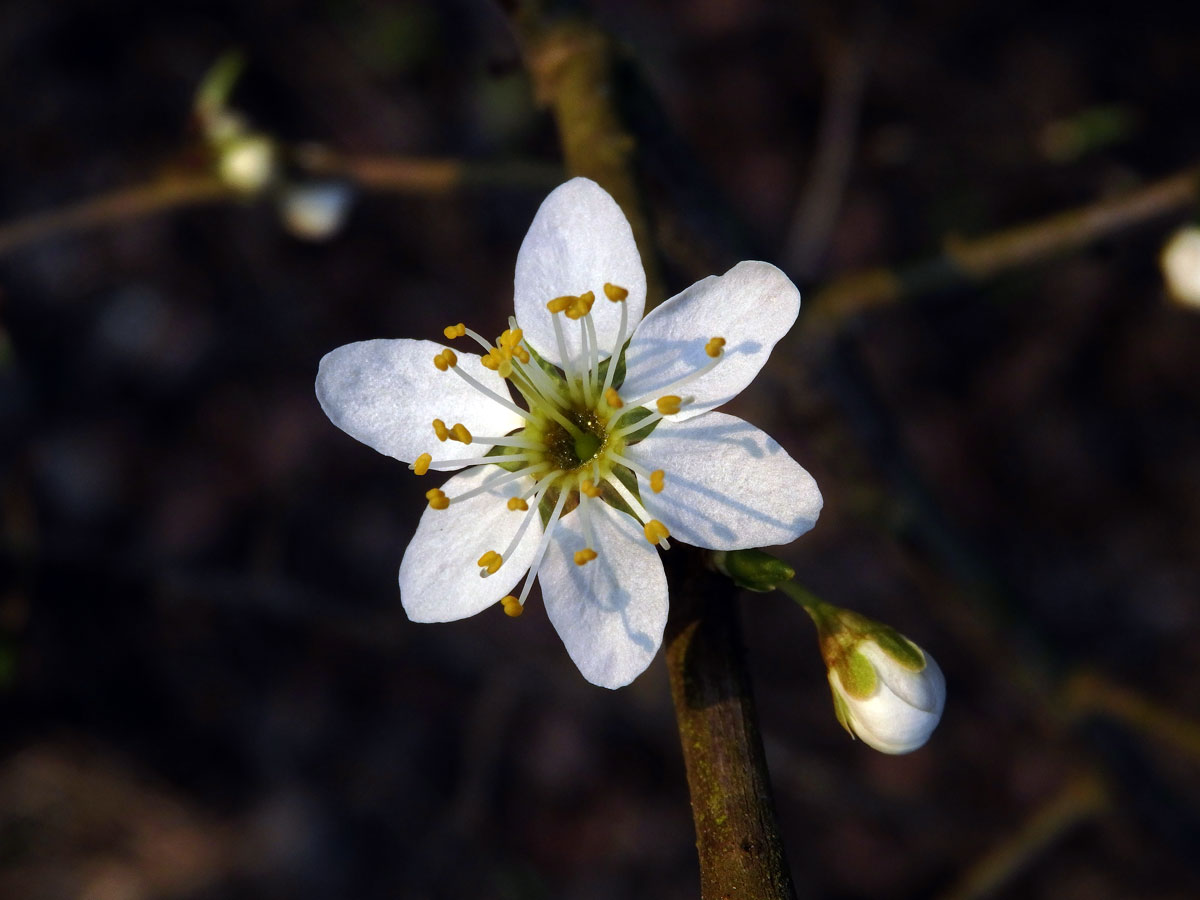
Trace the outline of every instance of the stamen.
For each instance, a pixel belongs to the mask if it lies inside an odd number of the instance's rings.
[[[628,318],[628,304],[621,302],[621,315],[617,338],[609,359],[609,364],[602,393],[606,393],[612,384],[619,357],[625,341]],[[605,292],[609,299],[619,303],[629,292],[622,288],[606,284]],[[614,298],[613,293],[609,291],[609,287],[613,287],[615,291],[622,295],[618,298]]]
[[[591,317],[587,317],[580,321],[580,333],[584,370],[581,381],[584,404],[589,407],[593,406],[592,383],[592,371],[590,362],[594,354],[586,325]],[[567,315],[570,317],[570,310]]]
[[[444,336],[449,340],[452,340],[458,337],[464,336],[466,333],[466,328],[465,324],[460,322],[454,325],[447,326],[443,331]]]
[[[503,563],[503,557],[498,553],[494,551],[487,551],[477,560],[477,565],[482,568],[481,577],[487,577],[496,573]]]
[[[628,290],[610,283],[605,283],[603,288],[605,295],[610,301],[619,302],[626,300],[628,296]]]
[[[609,406],[614,409],[620,409],[624,405],[616,389],[610,387],[606,387],[604,393],[604,397]],[[612,364],[610,364],[610,369],[612,368]]]
[[[566,316],[573,320],[578,320],[588,315],[595,299],[594,292],[588,291],[577,297],[572,298],[572,301],[565,310]]]
[[[599,354],[597,333],[591,315],[586,315],[583,320],[585,331],[589,338],[587,345],[589,349],[589,366],[585,381],[590,395],[594,390],[598,393]]]
[[[434,363],[436,368],[440,371],[446,371],[457,366],[457,356],[453,351],[447,348],[434,357]]]
[[[670,535],[668,530],[664,524],[657,519],[653,519],[645,523],[643,530],[645,536],[649,543],[654,544],[659,544],[665,542]]]
[[[560,490],[558,499],[554,509],[547,523],[546,528],[539,543],[532,563],[520,596],[518,601],[523,605],[527,597],[544,556],[554,529],[557,524],[569,492],[565,490]]]
[[[547,308],[552,315],[567,310],[577,298],[572,295],[565,295],[553,299],[546,304]]]
[[[443,471],[478,465],[497,464],[507,462],[532,462],[534,457],[526,453],[492,456],[481,456],[464,459],[457,459],[435,460],[431,463],[430,468],[436,471]]]
[[[519,497],[510,497],[507,502],[507,508],[511,511],[527,511],[529,507],[527,502],[523,499]]]
[[[485,483],[448,499],[452,502],[459,503],[495,489],[510,482],[526,476],[531,475],[535,472],[547,467],[546,463],[539,463],[490,479]]]
[[[528,421],[534,421],[533,416],[527,411],[518,406],[510,400],[506,399],[483,385],[471,376],[465,373],[461,367],[455,366],[452,370],[478,391],[498,403],[516,413]]]
[[[468,445],[472,443],[472,436],[466,427],[462,423],[457,423],[450,429],[450,438],[461,443]]]
[[[443,420],[436,418],[431,423],[438,440],[442,442],[446,441],[450,435],[450,433]]]
[[[432,461],[432,456],[428,453],[422,453],[409,467],[416,475],[420,476],[426,474]]]
[[[500,602],[506,615],[513,618],[519,617],[523,612],[523,604],[514,596],[510,595],[502,598]]]
[[[577,388],[574,370],[567,351],[565,339],[561,325],[557,316],[552,314],[552,322],[555,334],[556,343],[562,363],[563,371],[569,392],[573,400],[581,399],[577,394]]]
[[[590,479],[585,479],[580,483],[579,490],[588,497],[594,498],[599,497],[601,493],[601,489]]]
[[[590,548],[585,548],[574,553],[574,561],[577,566],[582,566],[598,557],[596,551]]]
[[[664,482],[665,474],[664,470],[660,469],[651,473],[650,482],[651,488],[654,493],[661,493],[664,488]]]
[[[714,336],[705,344],[705,351],[708,356],[715,359],[721,357],[726,341],[723,337]]]
[[[657,398],[656,405],[658,410],[663,416],[675,414],[679,412],[682,398],[677,395],[667,395]]]
[[[647,402],[657,394],[661,395],[679,388],[707,373],[720,362],[724,354],[723,349],[722,352],[694,371],[665,386],[657,388],[653,393],[642,396],[633,401],[626,401],[632,407],[640,406]],[[706,344],[706,352],[709,345],[711,341]]]
[[[496,436],[485,436],[473,435],[473,441],[477,443],[516,448],[540,450],[544,448],[543,443],[520,437],[519,434]]]
[[[539,515],[538,508],[544,496],[550,485],[548,479],[540,483],[535,483],[532,490],[537,495],[532,498],[532,504],[526,506],[527,512],[509,544],[501,555],[506,559],[510,558],[521,540],[530,523]]]
[[[431,508],[437,510],[444,510],[450,505],[450,501],[441,489],[433,488],[425,494]]]
[[[587,494],[581,493],[579,496],[579,504],[576,513],[580,520],[586,543],[586,548],[594,548],[597,544],[591,522],[591,500]]]
[[[634,513],[636,518],[645,525],[655,521],[633,493],[615,476],[610,475],[606,477],[606,482],[612,486]],[[667,538],[670,534],[663,534],[658,542],[663,549],[669,549],[670,545]]]

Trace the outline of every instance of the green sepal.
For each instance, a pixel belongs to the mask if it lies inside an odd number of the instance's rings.
[[[632,409],[620,416],[618,424],[621,429],[631,424],[636,424],[654,414],[652,410],[640,406]],[[627,445],[634,445],[646,439],[663,419],[659,418],[648,424],[643,428],[627,434],[624,439]]]
[[[515,448],[497,444],[484,454],[485,457],[514,455],[522,452],[522,448]],[[526,466],[527,463],[520,460],[510,460],[503,462],[498,462],[493,464],[510,472],[516,471]]]
[[[920,672],[925,668],[926,664],[924,653],[912,642],[889,626],[877,623],[876,627],[869,635],[885,654],[905,668],[915,672]]]
[[[863,700],[873,695],[878,687],[878,676],[872,663],[862,654],[855,650],[840,657],[836,663],[839,678],[846,693],[852,697]]]
[[[524,341],[522,345],[527,348],[533,361],[551,380],[564,396],[570,396],[569,388],[562,371],[558,367],[546,360],[530,345],[528,341]]]

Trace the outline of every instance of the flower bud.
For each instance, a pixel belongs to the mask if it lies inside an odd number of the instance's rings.
[[[232,189],[245,194],[253,194],[262,190],[275,179],[277,168],[277,154],[275,144],[266,136],[250,133],[224,142],[218,147],[217,171],[221,180]]]
[[[1167,288],[1172,298],[1182,305],[1200,310],[1200,226],[1190,225],[1179,229],[1166,244],[1160,255],[1160,263]]]
[[[944,676],[934,659],[894,629],[852,612],[822,604],[820,608],[809,610],[817,625],[822,654],[826,662],[837,717],[846,730],[876,750],[891,754],[904,754],[919,748],[927,741],[940,720],[944,706],[946,691]]]
[[[730,578],[738,587],[755,592],[768,592],[774,590],[782,583],[794,578],[795,570],[784,562],[759,549],[746,549],[729,551],[716,550],[711,552],[710,557],[713,567]]]
[[[283,189],[277,199],[281,220],[286,229],[293,235],[303,240],[316,241],[326,240],[336,235],[343,225],[349,212],[353,197],[349,186],[336,182],[320,182],[316,183],[292,184]]]

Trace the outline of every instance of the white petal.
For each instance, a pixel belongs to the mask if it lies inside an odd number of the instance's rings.
[[[585,679],[601,687],[616,688],[626,685],[647,668],[660,647],[668,613],[667,581],[657,550],[647,542],[637,521],[602,502],[588,504],[598,557],[582,567],[574,564],[574,552],[586,547],[578,510],[559,522],[538,575],[548,616]]]
[[[605,282],[627,289],[627,336],[640,320],[645,306],[646,287],[645,274],[631,228],[616,201],[596,183],[584,178],[575,178],[556,188],[542,203],[519,250],[514,284],[516,317],[527,341],[545,358],[561,366],[562,361],[546,302],[563,295],[582,295],[591,290],[596,298],[591,314],[597,333],[601,359],[610,353],[617,339],[620,321],[620,304],[607,300],[603,290]],[[560,316],[568,352],[573,363],[581,359],[580,323]]]
[[[946,690],[945,680],[940,668],[930,655],[922,650],[927,665],[922,671],[914,673],[890,657],[873,641],[864,641],[858,648],[859,652],[873,664],[877,674],[891,692],[908,704],[920,710],[939,714],[944,703]]]
[[[855,733],[868,745],[881,752],[892,754],[904,754],[919,748],[926,743],[940,721],[941,707],[931,712],[911,706],[892,693],[885,683],[880,683],[876,693],[866,700],[848,699],[848,708]],[[834,671],[830,678],[836,689],[840,681]]]
[[[798,316],[800,293],[783,272],[766,262],[743,261],[723,275],[706,277],[653,310],[640,325],[627,350],[627,378],[621,389],[622,397],[660,396],[672,383],[710,362],[704,346],[713,337],[725,338],[724,357],[712,370],[670,393],[696,398],[674,418],[687,419],[727,402],[750,383],[768,359],[771,349],[788,331]]]
[[[483,455],[491,445],[475,443],[468,445],[452,441],[438,442],[432,428],[433,418],[442,418],[449,427],[461,422],[474,435],[504,435],[524,423],[520,416],[474,389],[452,371],[440,372],[432,360],[446,347],[431,341],[400,339],[366,341],[345,345],[326,354],[320,362],[316,385],[317,398],[326,414],[337,427],[381,453],[409,463],[427,451],[437,460],[463,459]],[[456,353],[465,372],[502,397],[511,398],[506,382],[495,372],[485,369],[476,354]]]
[[[696,546],[723,551],[788,543],[813,527],[824,502],[813,478],[769,435],[739,418],[718,412],[684,421],[662,421],[648,438],[623,452],[650,470],[664,470],[664,490],[657,494],[642,480],[640,496],[649,513],[667,526],[672,536]]]
[[[529,482],[522,478],[456,504],[452,497],[507,474],[497,466],[470,469],[451,478],[441,487],[452,501],[447,510],[426,509],[406,550],[398,573],[402,604],[411,621],[419,622],[440,622],[457,620],[476,614],[509,594],[529,567],[542,531],[536,512],[521,541],[495,574],[481,579],[477,561],[488,549],[502,554],[517,531],[526,513],[507,510],[507,498],[519,495]]]

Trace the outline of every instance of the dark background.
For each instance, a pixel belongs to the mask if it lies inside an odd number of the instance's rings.
[[[457,624],[411,625],[400,610],[394,575],[429,485],[338,431],[322,415],[311,389],[320,355],[348,340],[436,336],[451,321],[498,334],[510,312],[514,255],[545,187],[484,187],[423,195],[360,193],[345,231],[322,245],[289,237],[268,201],[191,208],[37,242],[0,260],[0,896],[19,898],[692,898],[699,887],[686,787],[661,657],[632,687],[609,693],[580,678],[536,602],[515,622],[496,609]],[[1020,850],[1000,897],[1190,897],[1200,892],[1200,738],[1169,716],[1200,718],[1200,315],[1169,302],[1156,259],[1178,216],[970,288],[935,293],[843,322],[832,347],[811,337],[804,319],[734,410],[772,433],[819,479],[826,507],[815,531],[780,552],[819,595],[891,623],[934,653],[950,683],[946,717],[927,748],[890,758],[850,741],[836,724],[808,619],[781,595],[744,595],[745,638],[790,861],[802,894],[823,897],[949,897],[981,860],[1040,820],[1075,822]],[[634,60],[621,97],[631,110],[671,291],[751,255],[784,264],[809,296],[843,272],[929,257],[950,233],[975,236],[1131,188],[1200,159],[1200,31],[1184,3],[921,2],[889,15],[862,5],[597,1],[593,11]],[[143,181],[194,153],[188,113],[195,85],[222,52],[241,47],[250,63],[233,101],[268,132],[360,154],[557,163],[554,121],[534,106],[516,43],[498,6],[479,2],[152,3],[18,0],[0,6],[0,222]],[[811,174],[832,75],[848,59],[868,67],[844,191],[834,191],[833,228],[811,261],[799,261],[787,239]],[[1095,680],[1154,703],[1166,720],[1094,712]]]

